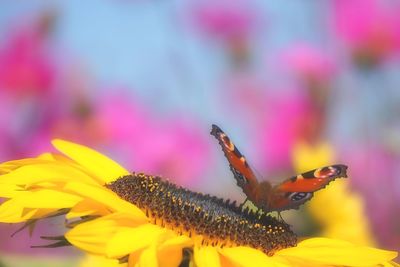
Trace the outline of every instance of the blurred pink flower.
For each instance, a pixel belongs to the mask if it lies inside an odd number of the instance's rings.
[[[333,55],[321,49],[305,43],[296,43],[282,53],[280,62],[285,65],[283,67],[294,73],[301,82],[305,90],[308,94],[315,106],[319,108],[321,113],[325,112],[329,97],[330,97],[331,85],[334,79],[337,69],[336,63],[333,58]]]
[[[198,1],[193,7],[193,12],[192,12],[195,25],[204,33],[212,37],[222,38],[223,39],[242,38],[248,35],[253,29],[255,25],[255,9],[254,11],[248,1],[236,0],[231,1],[227,0],[222,1]]]
[[[398,163],[400,159],[399,156],[390,151],[388,151],[382,146],[376,143],[369,143],[367,144],[348,147],[341,155],[348,155],[343,159],[350,166],[349,173],[353,187],[363,195],[366,203],[366,208],[376,240],[385,247],[400,250],[400,218],[397,211],[400,210],[400,184],[398,178],[400,174],[400,170]]]
[[[82,91],[78,94],[68,86],[65,91],[41,98],[45,103],[42,108],[36,103],[33,117],[38,119],[34,125],[28,125],[24,127],[31,129],[28,134],[26,131],[22,133],[24,135],[19,142],[22,146],[20,150],[27,156],[34,156],[45,151],[53,150],[48,140],[59,138],[70,140],[79,143],[87,144],[93,146],[100,144],[105,141],[105,131],[103,130],[96,113],[97,101],[87,98]],[[24,115],[25,119],[29,119],[29,116]]]
[[[3,161],[13,160],[22,157],[28,157],[35,156],[44,151],[38,149],[37,140],[42,140],[47,142],[46,147],[48,146],[50,136],[47,131],[47,124],[51,122],[47,116],[43,114],[43,109],[39,102],[32,102],[33,99],[25,99],[26,101],[22,101],[14,96],[9,94],[9,91],[0,91],[0,126],[0,155],[0,160]],[[67,248],[61,248],[58,252],[51,248],[36,250],[29,247],[32,245],[39,245],[43,244],[43,240],[38,237],[30,237],[28,232],[22,232],[12,237],[9,235],[19,229],[22,225],[3,225],[0,228],[0,236],[2,236],[2,242],[0,242],[0,251],[3,253],[16,253],[16,250],[25,254],[46,255],[69,255],[75,253]],[[43,222],[35,226],[35,231],[44,231],[48,234],[51,235],[60,230],[52,224],[47,222]]]
[[[288,171],[292,170],[292,165],[291,154],[294,144],[300,140],[304,140],[309,141],[319,137],[320,132],[323,128],[321,125],[323,121],[323,114],[313,99],[307,91],[302,88],[290,89],[275,89],[271,90],[267,85],[252,75],[237,75],[229,79],[225,87],[227,89],[221,91],[221,105],[225,105],[226,109],[232,114],[234,114],[238,124],[251,130],[254,136],[252,145],[257,151],[256,159],[259,161],[254,163],[269,173],[274,173]]]
[[[246,67],[251,58],[250,38],[256,27],[258,17],[255,9],[249,1],[239,0],[231,0],[213,1],[208,0],[204,1],[198,1],[191,6],[190,15],[192,20],[190,24],[194,25],[197,31],[212,39],[222,41],[233,67],[240,68]]]
[[[114,157],[119,158],[121,162],[125,163],[125,167],[136,172],[146,172],[166,177],[181,185],[189,185],[195,183],[207,169],[210,154],[208,128],[199,128],[193,118],[184,118],[180,116],[172,118],[161,117],[155,112],[146,107],[126,92],[119,91],[118,93],[106,93],[99,95],[96,101],[86,102],[82,99],[76,99],[72,102],[66,101],[67,105],[77,105],[76,101],[81,101],[84,106],[77,110],[70,107],[65,111],[59,113],[45,125],[36,131],[31,140],[31,145],[25,149],[31,155],[36,155],[45,149],[49,149],[48,140],[55,138],[60,138],[97,147],[110,152]],[[82,112],[80,109],[87,110]]]
[[[270,173],[279,172],[292,169],[291,152],[294,145],[300,140],[308,140],[313,139],[318,126],[315,126],[317,117],[311,101],[301,90],[293,90],[289,92],[281,92],[278,94],[268,96],[265,102],[264,119],[261,123],[258,131],[259,137],[256,139],[260,142],[257,146],[260,150],[260,158],[265,160],[265,165]]]
[[[267,90],[265,83],[253,74],[245,72],[235,72],[227,78],[223,87],[224,89],[219,91],[220,106],[225,108],[230,113],[235,112],[235,118],[243,120],[250,124],[259,124],[260,120],[264,117],[265,101],[267,98]],[[237,112],[239,108],[240,112]]]
[[[9,37],[2,43],[0,43],[0,90],[6,90],[16,95],[26,95],[48,93],[54,84],[56,72],[54,60],[47,44],[48,31],[51,26],[52,20],[54,14],[44,13],[38,19],[26,23],[22,26],[18,25],[10,29]]]
[[[138,172],[141,171],[160,175],[172,179],[177,183],[181,185],[187,185],[195,183],[207,169],[206,165],[209,160],[210,152],[209,143],[208,129],[203,129],[196,125],[196,121],[192,118],[186,119],[178,117],[173,119],[163,118],[157,118],[154,112],[134,100],[121,95],[116,95],[112,96],[108,96],[101,101],[98,111],[98,116],[106,135],[109,139],[107,143],[111,148],[111,150],[131,157],[127,164],[127,168]]]
[[[51,102],[47,97],[41,98],[36,97],[20,98],[6,91],[0,91],[0,125],[4,125],[0,129],[0,139],[1,147],[0,158],[7,160],[14,159],[22,156],[27,157],[37,155],[37,150],[35,149],[37,145],[36,141],[38,137],[42,136],[42,133],[47,131],[48,125],[52,123],[53,117],[57,114]]]
[[[400,38],[400,27],[398,15],[400,11],[400,6],[389,5],[385,7],[384,4],[390,2],[371,0],[334,0],[334,25],[336,31],[345,41],[351,48],[356,60],[369,64],[378,62],[386,58],[399,50]]]
[[[13,115],[16,111],[15,106],[12,102],[8,95],[0,91],[0,125],[3,125],[3,127],[0,127],[0,160],[5,161],[10,159],[10,152],[11,148],[10,143],[10,134],[9,128],[11,127],[13,120]]]
[[[290,70],[303,79],[318,81],[330,81],[332,77],[336,72],[336,68],[335,63],[331,55],[325,51],[309,44],[303,43],[295,43],[289,48],[285,50],[282,54],[282,62],[284,65],[283,67]]]

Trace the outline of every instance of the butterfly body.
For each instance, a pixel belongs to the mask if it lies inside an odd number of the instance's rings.
[[[242,188],[248,199],[265,212],[276,211],[281,211],[289,209],[296,209],[305,202],[312,198],[314,192],[323,188],[332,181],[338,178],[343,178],[347,177],[346,171],[348,166],[338,164],[320,168],[303,173],[285,180],[277,185],[273,186],[267,181],[263,181],[259,182],[254,172],[250,167],[247,161],[230,139],[218,126],[212,125],[211,134],[218,140],[229,163],[232,172],[237,182],[238,186]]]

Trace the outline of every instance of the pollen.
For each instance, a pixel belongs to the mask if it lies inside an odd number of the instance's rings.
[[[297,237],[291,230],[289,225],[269,215],[257,213],[248,209],[243,209],[233,202],[212,196],[190,191],[166,181],[159,177],[133,173],[132,175],[124,176],[106,186],[124,200],[136,205],[146,213],[153,223],[169,228],[180,234],[185,234],[189,236],[202,236],[202,245],[223,246],[249,246],[260,250],[270,255],[280,249],[297,245]]]

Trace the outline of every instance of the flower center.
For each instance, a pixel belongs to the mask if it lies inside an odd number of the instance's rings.
[[[202,236],[202,244],[222,247],[227,246],[248,246],[261,250],[270,255],[280,249],[297,245],[297,237],[290,229],[289,225],[268,215],[257,213],[248,209],[243,210],[233,202],[212,196],[190,191],[163,180],[159,177],[133,173],[132,175],[125,176],[107,185],[108,188],[115,192],[118,196],[142,209],[153,223],[173,230],[180,234],[184,234],[190,237]]]

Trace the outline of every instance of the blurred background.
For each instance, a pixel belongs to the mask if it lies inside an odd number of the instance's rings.
[[[246,199],[236,184],[218,144],[209,134],[212,122],[219,125],[231,138],[262,178],[277,183],[297,173],[332,163],[343,163],[349,166],[349,179],[337,181],[318,193],[298,211],[283,212],[283,217],[301,237],[322,236],[348,240],[355,243],[396,250],[400,248],[400,19],[400,2],[396,0],[297,0],[290,1],[236,0],[210,1],[157,0],[55,1],[33,0],[29,1],[0,1],[0,160],[4,161],[37,155],[51,149],[51,138],[62,138],[90,146],[115,159],[129,170],[160,175],[190,189],[240,201]],[[81,262],[82,255],[72,248],[60,249],[30,249],[31,245],[43,244],[38,236],[63,232],[63,220],[40,223],[31,237],[27,230],[10,237],[18,227],[14,225],[0,225],[0,266],[90,266]]]

